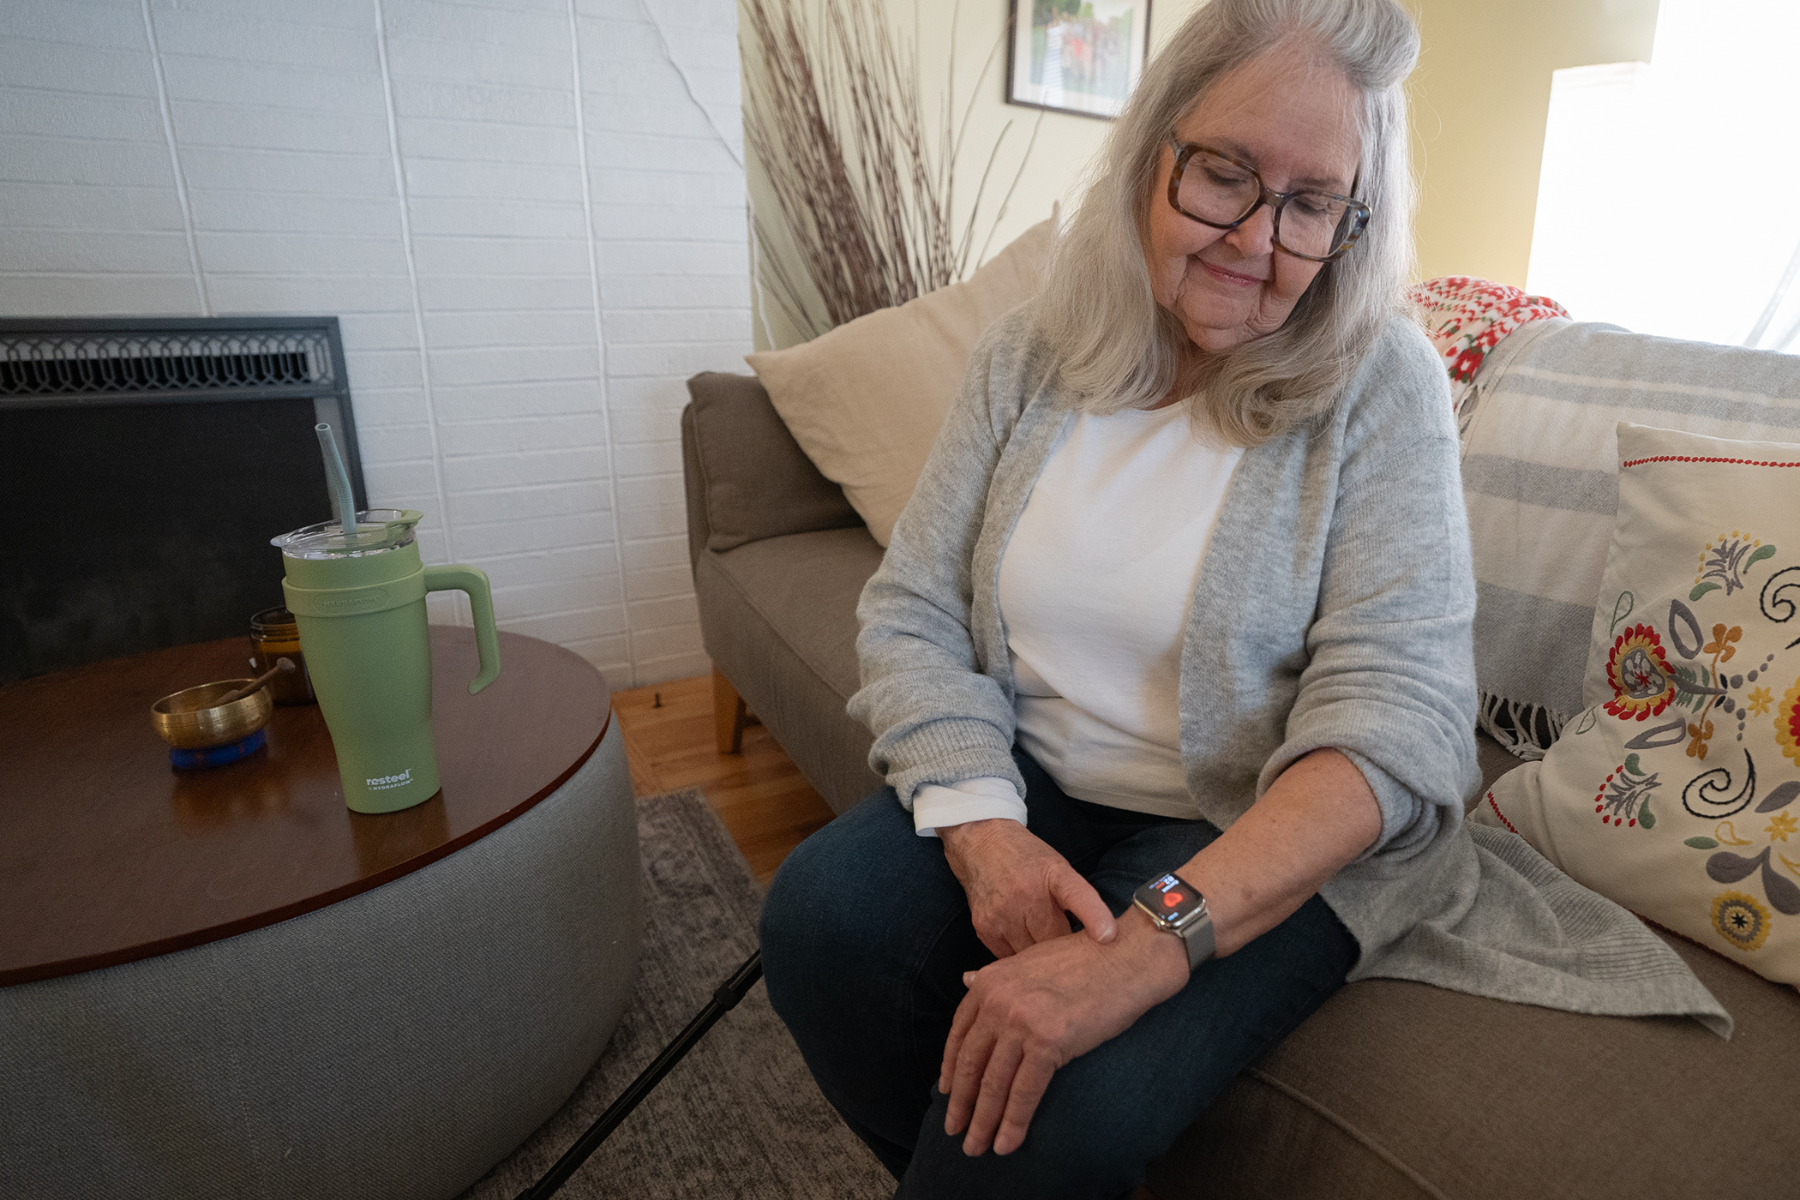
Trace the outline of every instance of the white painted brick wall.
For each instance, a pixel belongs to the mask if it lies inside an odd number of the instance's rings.
[[[421,544],[428,561],[475,563],[489,572],[502,626],[571,646],[619,686],[633,686],[705,670],[686,556],[678,419],[690,373],[740,369],[751,339],[734,0],[8,0],[0,0],[0,312],[7,315],[333,313],[341,320],[368,487],[374,503],[425,510]],[[466,619],[448,597],[434,597],[434,620]]]

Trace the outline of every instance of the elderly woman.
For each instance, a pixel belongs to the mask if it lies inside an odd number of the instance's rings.
[[[1242,1067],[1294,1028],[1350,977],[1387,975],[1594,1012],[1704,1011],[1711,1001],[1667,950],[1620,911],[1562,882],[1535,856],[1478,851],[1460,818],[1474,786],[1473,581],[1445,371],[1398,307],[1411,262],[1408,130],[1402,84],[1418,54],[1415,27],[1394,0],[1210,0],[1147,69],[1059,251],[1045,293],[989,330],[860,608],[863,686],[850,708],[876,734],[871,760],[890,785],[798,847],[773,882],[762,924],[769,993],[827,1097],[914,1197],[1121,1196]],[[1627,947],[1655,986],[1609,983],[1581,939]]]

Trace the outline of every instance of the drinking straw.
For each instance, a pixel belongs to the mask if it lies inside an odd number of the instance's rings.
[[[349,476],[331,427],[329,423],[320,423],[314,426],[321,446],[333,514],[348,539],[353,538],[357,531],[355,502]]]

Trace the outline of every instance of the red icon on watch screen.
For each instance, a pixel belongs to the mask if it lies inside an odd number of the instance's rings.
[[[1173,907],[1179,904],[1183,898],[1179,892],[1171,891],[1164,893],[1163,903],[1168,907]]]

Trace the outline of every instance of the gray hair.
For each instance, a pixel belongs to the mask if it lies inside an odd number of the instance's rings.
[[[1403,289],[1414,272],[1412,218],[1417,194],[1410,167],[1407,103],[1402,84],[1418,59],[1419,39],[1413,20],[1395,0],[1210,0],[1194,13],[1150,64],[1091,169],[1090,184],[1057,249],[1038,309],[1042,330],[1064,351],[1061,378],[1096,413],[1153,405],[1179,383],[1199,389],[1187,401],[1196,421],[1230,443],[1252,446],[1329,412],[1378,336],[1388,316],[1401,309]],[[1279,330],[1201,359],[1198,376],[1179,377],[1187,336],[1179,320],[1156,304],[1145,259],[1150,204],[1168,134],[1196,108],[1209,89],[1227,73],[1287,41],[1297,41],[1341,71],[1362,95],[1357,194],[1373,210],[1367,229],[1342,257],[1325,264]]]

